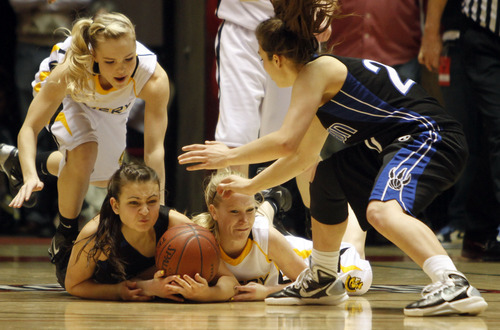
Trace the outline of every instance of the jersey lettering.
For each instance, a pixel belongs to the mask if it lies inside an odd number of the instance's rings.
[[[344,143],[354,134],[358,131],[357,130],[345,124],[339,123],[334,123],[329,127],[328,127],[327,131],[333,136]]]
[[[408,79],[403,83],[400,77],[395,69],[391,67],[381,63],[371,60],[367,60],[363,60],[363,65],[369,70],[376,74],[378,74],[381,68],[384,67],[387,71],[389,78],[394,86],[402,95],[406,95],[415,83],[412,79]]]
[[[269,276],[269,273],[264,276],[262,276],[258,278],[246,280],[242,280],[238,282],[242,285],[245,285],[252,282],[260,284],[265,285],[266,282]]]
[[[90,108],[94,110],[96,110],[113,114],[120,114],[126,111],[130,105],[132,103],[129,103],[127,104],[113,109],[109,108],[91,107],[87,105]]]

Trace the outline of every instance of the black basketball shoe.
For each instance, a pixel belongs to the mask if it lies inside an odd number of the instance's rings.
[[[287,188],[281,186],[277,186],[269,189],[267,189],[261,192],[265,201],[268,201],[272,206],[275,211],[273,221],[273,225],[278,231],[284,235],[290,235],[290,234],[283,224],[283,220],[285,216],[285,212],[289,211],[292,206],[292,196],[290,192]]]
[[[262,191],[263,196],[265,200],[274,203],[277,209],[277,213],[281,213],[286,212],[290,210],[292,206],[292,196],[290,192],[287,188],[280,186],[275,186],[277,187],[270,188]]]
[[[23,185],[23,180],[22,171],[19,160],[18,154],[18,150],[16,147],[2,143],[0,145],[0,170],[6,174],[9,182],[9,186],[12,197],[15,197],[20,189]],[[29,201],[24,201],[23,206],[29,208],[30,208],[36,205],[37,199],[36,192],[33,192],[30,197]]]
[[[50,246],[48,250],[48,253],[50,257],[50,261],[56,266],[56,276],[59,284],[64,288],[65,286],[64,284],[65,280],[66,272],[70,257],[72,248],[76,239],[78,235],[78,231],[67,236],[63,235],[60,230],[56,230],[56,233],[53,238]]]
[[[265,299],[265,303],[271,305],[304,305],[308,304],[331,305],[337,305],[348,299],[342,280],[338,278],[337,274],[333,274],[322,267],[318,265],[314,265],[301,272],[296,281],[291,284],[280,291],[271,294]]]
[[[457,271],[447,271],[442,276],[442,280],[425,287],[422,292],[423,299],[417,301],[407,306],[404,310],[405,316],[423,316],[446,315],[454,314],[469,315],[476,315],[487,309],[487,303],[476,288],[472,287],[463,274]]]

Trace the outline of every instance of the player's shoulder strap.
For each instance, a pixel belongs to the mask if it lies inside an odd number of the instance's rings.
[[[168,229],[169,221],[169,213],[171,209],[171,208],[167,206],[161,205],[160,207],[158,220],[157,221],[154,226],[156,234],[156,237],[157,243],[161,237],[166,230]]]

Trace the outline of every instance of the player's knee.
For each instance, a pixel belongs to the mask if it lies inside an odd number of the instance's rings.
[[[387,213],[388,211],[385,203],[380,201],[371,201],[368,206],[366,211],[367,221],[377,230],[381,229],[385,225],[387,217]]]

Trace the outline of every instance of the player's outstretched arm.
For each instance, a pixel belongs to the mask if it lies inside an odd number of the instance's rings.
[[[164,140],[168,123],[167,107],[170,95],[169,79],[166,73],[161,66],[157,64],[155,71],[144,87],[139,96],[145,101],[144,134],[144,159],[145,163],[156,171],[160,178],[160,186],[164,190],[165,184],[164,149]],[[160,202],[164,206],[164,193],[162,193]]]
[[[94,281],[93,276],[96,266],[95,258],[88,258],[89,252],[95,244],[93,240],[87,243],[88,239],[97,229],[99,219],[95,218],[87,223],[80,233],[72,249],[65,280],[65,288],[69,294],[82,298],[104,300],[117,300],[148,301],[154,297],[145,295],[143,291],[135,281],[126,281],[116,284],[102,284]]]
[[[303,259],[294,251],[290,244],[287,240],[279,231],[272,227],[271,227],[269,231],[269,255],[283,273],[286,276],[294,282],[298,276],[307,266]]]
[[[275,286],[265,286],[259,283],[251,282],[245,285],[239,285],[235,287],[237,294],[233,298],[234,301],[258,301],[263,300],[270,294],[279,291],[288,285],[286,284],[279,284]]]
[[[58,108],[66,94],[66,76],[65,72],[66,66],[63,63],[55,68],[47,78],[45,83],[31,103],[25,120],[19,132],[18,137],[19,160],[22,168],[24,185],[21,188],[10,204],[10,206],[17,208],[21,207],[24,202],[29,199],[33,191],[38,191],[43,189],[43,184],[39,178],[36,169],[35,161],[38,135],[43,128],[50,120]]]
[[[280,158],[270,166],[251,179],[246,179],[230,176],[221,181],[217,189],[219,194],[223,196],[229,196],[234,192],[251,195],[263,190],[282,184],[302,173],[313,166],[318,160],[321,149],[329,133],[323,127],[319,119],[315,116],[296,152],[286,157]]]

